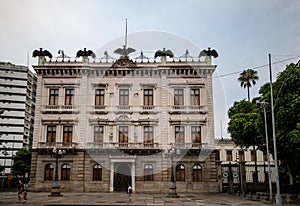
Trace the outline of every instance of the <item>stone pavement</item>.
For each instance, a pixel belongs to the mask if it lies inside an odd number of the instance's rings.
[[[193,206],[203,205],[208,206],[215,206],[219,205],[236,206],[245,205],[252,206],[270,205],[269,203],[263,200],[252,200],[248,198],[239,196],[233,196],[222,193],[180,194],[179,198],[168,198],[166,194],[133,194],[133,200],[129,202],[125,193],[61,193],[64,195],[60,197],[48,197],[49,193],[40,193],[28,192],[28,199],[24,205],[37,206],[61,206],[65,205],[72,206],[84,206],[89,205],[93,206],[104,205],[113,205],[120,206],[124,205],[145,206]],[[17,192],[5,192],[0,194],[0,206],[19,206],[24,204],[17,203]],[[290,206],[294,204],[289,204]]]

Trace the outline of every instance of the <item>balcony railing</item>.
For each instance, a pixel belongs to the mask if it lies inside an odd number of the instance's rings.
[[[207,144],[205,143],[172,143],[173,146],[177,149],[202,149],[203,146]]]
[[[42,106],[42,112],[55,112],[59,113],[68,112],[79,112],[78,107],[79,106],[73,105],[46,105]]]
[[[87,149],[159,149],[159,144],[157,143],[128,143],[110,142],[106,142],[102,143],[98,142],[88,142],[87,145]]]
[[[39,142],[38,144],[38,148],[43,149],[59,148],[60,149],[72,149],[76,148],[76,147],[78,144],[74,142]]]
[[[206,113],[207,111],[207,106],[201,105],[172,105],[171,107],[170,105],[170,109],[169,112],[172,113]]]
[[[130,106],[128,105],[118,105],[117,108],[119,110],[130,110]]]

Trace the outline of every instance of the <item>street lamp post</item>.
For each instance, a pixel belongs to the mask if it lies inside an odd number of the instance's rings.
[[[169,156],[171,160],[171,178],[169,190],[168,197],[175,198],[179,197],[178,196],[176,190],[176,183],[174,175],[173,160],[174,156],[180,152],[178,150],[177,153],[174,146],[171,146],[173,147],[169,150],[167,149],[165,150],[165,154],[168,158]]]
[[[269,106],[269,103],[264,101],[262,102],[257,101],[258,104],[263,108],[264,116],[265,133],[266,139],[267,158],[268,166],[268,174],[269,186],[269,190],[270,194],[269,195],[269,199],[271,203],[273,202],[272,185],[271,178],[270,167],[270,163],[269,146],[268,134],[267,127],[266,111],[266,107]]]
[[[276,197],[275,195],[276,202],[276,206],[281,206],[282,204],[282,199],[280,191],[280,187],[279,172],[278,167],[277,148],[276,140],[275,123],[274,109],[273,94],[272,76],[271,59],[271,54],[269,54],[269,65],[270,83],[270,88],[271,104],[271,108],[272,126],[273,141],[274,153],[274,159],[275,169],[276,187]]]
[[[58,168],[59,160],[63,155],[65,152],[65,150],[62,150],[54,148],[55,149],[51,150],[51,157],[54,158],[55,158],[55,175],[54,180],[52,185],[51,194],[48,196],[51,197],[63,196],[60,192],[60,184],[58,180]]]
[[[4,154],[4,172],[6,175],[6,157],[8,154],[8,153],[5,149],[4,151],[2,151],[3,156]],[[4,148],[6,149],[5,146]]]

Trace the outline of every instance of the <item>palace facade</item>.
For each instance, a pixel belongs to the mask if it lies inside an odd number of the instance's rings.
[[[203,60],[199,58],[185,59],[171,58],[163,54],[158,58],[150,60],[133,61],[126,55],[122,55],[117,61],[105,61],[93,60],[88,52],[84,53],[74,61],[69,59],[49,60],[40,53],[38,65],[33,66],[37,74],[37,89],[31,172],[31,191],[50,191],[57,171],[62,192],[103,192],[124,191],[128,184],[132,185],[134,191],[141,192],[165,193],[169,191],[172,168],[176,182],[177,192],[213,192],[218,191],[216,158],[213,152],[215,141],[214,136],[212,76],[216,66],[211,63],[211,56],[206,56]],[[59,156],[57,168],[53,152],[58,152]]]

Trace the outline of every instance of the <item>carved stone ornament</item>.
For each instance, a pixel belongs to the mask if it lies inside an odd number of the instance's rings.
[[[119,118],[118,116],[116,120],[123,121],[129,120],[131,119],[127,116],[129,115],[120,115]]]
[[[125,68],[123,67],[127,68],[126,67],[128,68],[137,67],[136,63],[129,59],[128,56],[121,56],[117,61],[113,63],[111,67],[114,68],[121,68],[119,67]]]

